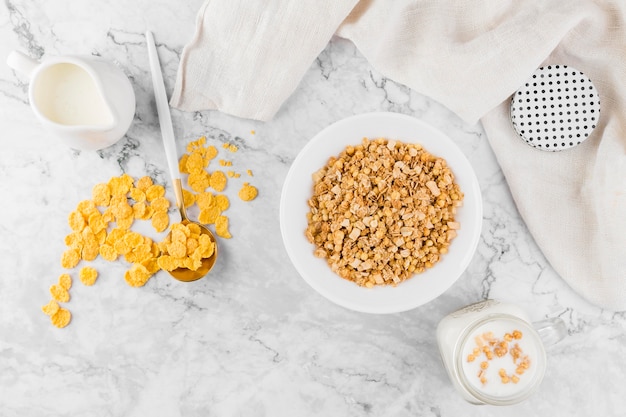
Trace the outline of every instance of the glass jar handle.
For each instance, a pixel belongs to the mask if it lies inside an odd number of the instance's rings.
[[[558,317],[554,317],[531,323],[537,331],[545,346],[553,345],[562,340],[566,336],[569,334],[564,320]]]

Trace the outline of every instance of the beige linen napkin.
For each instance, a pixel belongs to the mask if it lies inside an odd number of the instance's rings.
[[[292,2],[288,0],[254,1],[207,0],[199,12],[195,37],[184,50],[171,105],[184,110],[216,109],[239,117],[269,120],[290,94],[333,34],[350,39],[377,70],[386,76],[444,104],[469,123],[481,119],[520,212],[547,259],[568,284],[589,301],[612,310],[626,310],[626,222],[626,3],[620,0],[523,1],[481,0],[337,0]],[[526,145],[512,129],[508,114],[510,97],[538,67],[549,63],[570,65],[590,77],[599,91],[602,108],[598,128],[581,146],[557,153],[539,151]]]
[[[325,47],[339,25],[358,0],[269,0],[206,0],[198,14],[195,34],[191,42],[184,48],[178,75],[171,100],[172,106],[188,111],[215,109],[241,117],[262,120],[269,120],[297,86],[303,76],[317,56]]]

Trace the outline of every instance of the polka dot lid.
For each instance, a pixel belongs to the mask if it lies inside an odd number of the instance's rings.
[[[550,65],[539,68],[525,84],[513,96],[510,110],[513,127],[521,138],[528,144],[538,149],[549,151],[559,151],[573,147],[583,142],[591,133],[597,124],[600,111],[600,102],[598,93],[592,82],[580,71],[565,65]]]

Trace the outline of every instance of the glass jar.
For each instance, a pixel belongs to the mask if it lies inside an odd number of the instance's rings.
[[[562,339],[568,333],[564,322],[559,317],[532,323],[525,311],[517,305],[499,302],[495,300],[486,300],[465,307],[450,314],[440,321],[437,330],[437,341],[444,366],[454,386],[467,401],[474,404],[509,405],[517,403],[529,397],[540,385],[546,369],[546,354],[544,345],[552,344]]]

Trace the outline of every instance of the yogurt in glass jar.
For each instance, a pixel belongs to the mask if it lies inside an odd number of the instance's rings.
[[[454,386],[468,402],[476,404],[507,405],[518,403],[529,397],[540,385],[545,373],[546,365],[546,355],[544,343],[552,343],[563,338],[566,333],[565,323],[560,319],[550,319],[532,324],[526,313],[518,306],[491,300],[487,300],[466,307],[450,314],[441,321],[437,329],[437,341],[444,366]]]

